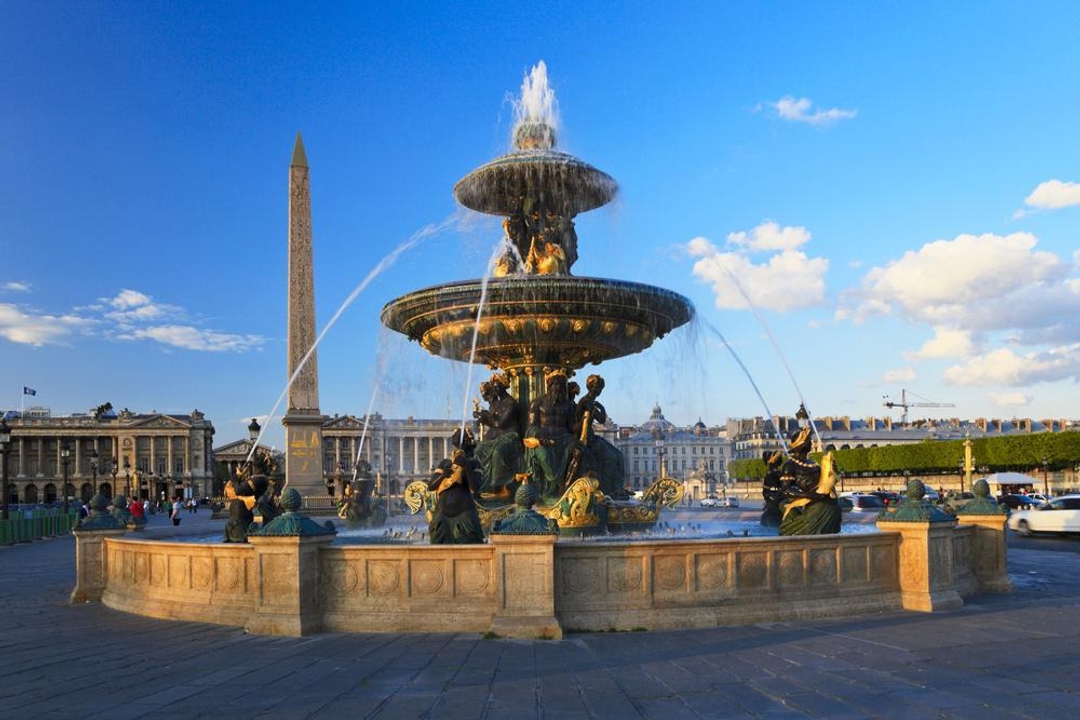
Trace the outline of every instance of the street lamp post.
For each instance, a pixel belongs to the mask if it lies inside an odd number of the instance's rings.
[[[69,503],[68,482],[69,476],[68,472],[70,461],[70,446],[66,439],[61,442],[60,451],[63,473],[63,512],[66,516],[69,511]]]
[[[656,441],[656,449],[658,457],[659,478],[662,478],[666,476],[664,459],[665,455],[665,442],[662,438]]]
[[[386,504],[387,516],[389,517],[391,513],[391,478],[394,472],[394,467],[393,463],[394,459],[394,455],[390,453],[386,453],[385,457],[387,469],[387,476],[384,490],[386,494]]]
[[[2,470],[0,473],[0,483],[2,483],[2,519],[6,522],[9,518],[9,499],[8,476],[8,454],[10,449],[11,437],[11,431],[5,420],[0,417],[0,451]]]
[[[92,497],[97,496],[97,479],[98,461],[99,455],[96,448],[91,451],[90,458],[90,465],[92,473],[92,484],[93,492]]]
[[[125,478],[125,482],[128,494],[129,500],[134,499],[138,492],[133,488],[130,471],[130,458],[125,456],[124,462]]]
[[[116,457],[112,457],[110,460],[110,473],[112,477],[112,494],[115,498],[117,494],[116,478],[118,473],[119,467],[118,462]]]
[[[1049,498],[1048,477],[1048,469],[1049,461],[1046,455],[1043,455],[1041,459],[1041,463],[1043,471],[1044,487],[1044,494]]]

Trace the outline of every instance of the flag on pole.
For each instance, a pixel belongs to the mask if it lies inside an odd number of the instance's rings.
[[[25,395],[36,396],[36,390],[33,389],[25,386],[23,388],[23,394]]]

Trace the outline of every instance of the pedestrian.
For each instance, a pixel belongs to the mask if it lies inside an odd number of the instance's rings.
[[[182,504],[178,495],[172,505],[171,518],[174,526],[178,526],[182,518]]]

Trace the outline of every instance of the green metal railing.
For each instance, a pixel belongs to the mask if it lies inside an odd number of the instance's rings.
[[[72,509],[65,515],[61,509],[45,509],[23,510],[11,509],[7,521],[0,519],[0,545],[27,542],[44,538],[65,535],[71,532],[78,519],[78,510]]]

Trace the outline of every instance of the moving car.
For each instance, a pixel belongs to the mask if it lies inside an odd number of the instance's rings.
[[[1042,504],[1042,501],[1031,496],[1023,494],[1016,493],[1005,495],[998,499],[998,504],[1003,506],[1011,510],[1026,508],[1037,507]]]
[[[718,507],[735,508],[739,508],[739,500],[735,497],[723,497],[718,502]]]
[[[708,496],[701,499],[699,503],[700,507],[719,507],[719,499],[714,496]]]
[[[857,512],[879,512],[885,508],[885,502],[879,497],[873,494],[867,493],[859,493],[849,492],[841,495],[838,501],[842,511],[846,512],[850,511]]]
[[[1009,528],[1024,536],[1028,536],[1037,532],[1068,533],[1080,533],[1080,494],[1071,494],[1055,498],[1035,508],[1014,510],[1009,516],[1007,523]]]

